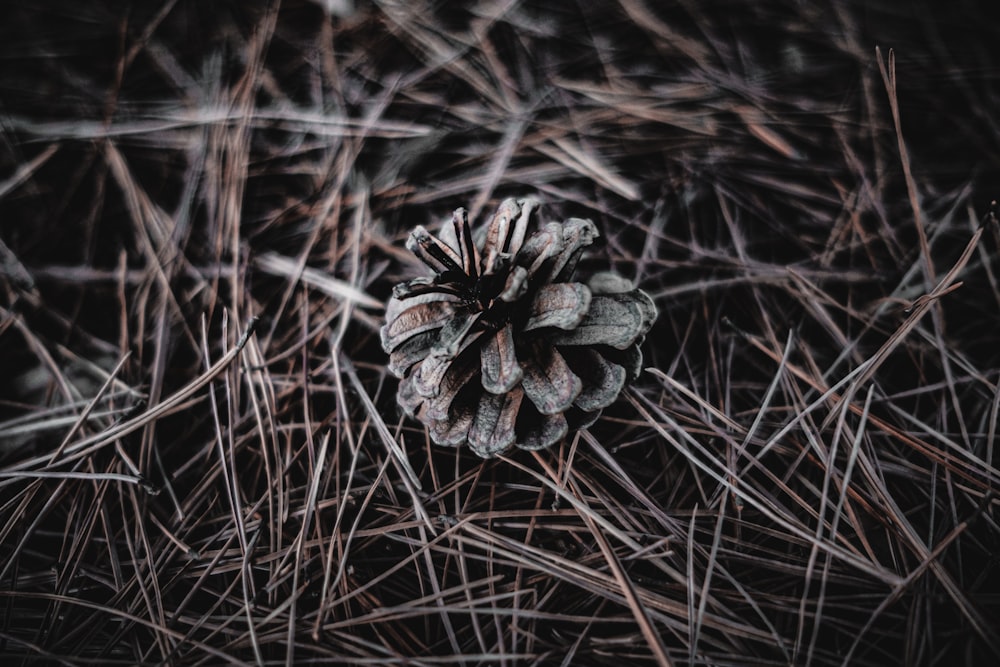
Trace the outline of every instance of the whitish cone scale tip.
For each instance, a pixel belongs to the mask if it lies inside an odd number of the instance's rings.
[[[584,280],[574,276],[581,255],[599,234],[592,221],[576,218],[539,227],[535,219],[537,199],[505,200],[479,235],[472,232],[464,209],[458,209],[437,237],[418,225],[406,246],[432,270],[433,277],[418,277],[396,286],[386,309],[386,322],[380,333],[390,372],[401,379],[397,399],[406,414],[423,422],[436,445],[467,446],[484,459],[496,456],[513,448],[540,449],[559,443],[571,429],[589,425],[638,374],[643,359],[639,347],[658,314],[652,299],[628,280],[612,272],[599,272]]]

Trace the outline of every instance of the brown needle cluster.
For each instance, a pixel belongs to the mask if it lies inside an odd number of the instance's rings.
[[[382,345],[390,358],[388,369],[401,380],[397,400],[407,414],[425,423],[435,444],[457,446],[467,443],[481,458],[493,457],[515,447],[537,450],[559,442],[570,429],[590,425],[640,371],[642,358],[639,346],[658,313],[649,296],[618,275],[600,272],[584,283],[573,279],[581,253],[599,235],[592,221],[572,218],[562,223],[551,222],[531,233],[538,201],[507,199],[499,206],[479,244],[474,240],[465,209],[458,209],[436,238],[420,225],[411,234],[406,246],[434,272],[435,276],[416,278],[396,286],[386,310],[386,323],[381,330]]]

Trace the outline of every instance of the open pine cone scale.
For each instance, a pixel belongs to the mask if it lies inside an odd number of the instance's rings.
[[[571,428],[592,424],[602,410],[613,402],[626,383],[638,376],[642,359],[639,346],[656,317],[656,309],[650,297],[617,274],[597,273],[585,283],[572,279],[580,257],[598,234],[591,221],[574,218],[532,231],[536,200],[504,200],[477,244],[463,209],[459,209],[437,238],[419,225],[410,236],[406,246],[436,274],[397,285],[389,302],[381,334],[390,372],[401,379],[397,400],[405,412],[425,424],[434,443],[450,446],[466,444],[485,459],[513,448],[540,449],[559,442]]]

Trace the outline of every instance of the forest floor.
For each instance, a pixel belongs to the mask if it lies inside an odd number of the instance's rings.
[[[810,665],[980,665],[1000,662],[1000,446],[1000,234],[992,201],[1000,197],[1000,48],[977,3],[588,1],[448,3],[346,0],[233,3],[7,2],[0,31],[0,654],[5,664]],[[461,206],[479,226],[503,198],[540,199],[542,220],[591,219],[601,234],[580,267],[614,269],[651,294],[660,315],[642,346],[644,371],[596,423],[546,450],[482,460],[467,449],[434,446],[422,424],[403,417],[378,334],[393,285],[425,271],[404,245],[416,224],[436,230]]]

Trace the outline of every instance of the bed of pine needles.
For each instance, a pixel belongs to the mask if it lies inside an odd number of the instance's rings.
[[[995,30],[974,3],[817,2],[490,1],[76,2],[6,2],[0,33],[0,654],[5,665],[75,664],[920,665],[992,664],[1000,658],[1000,442],[1000,242],[991,201],[1000,197],[1000,59]],[[644,345],[646,371],[595,424],[550,450],[482,461],[467,451],[433,447],[420,424],[402,418],[377,334],[392,285],[421,272],[403,242],[417,223],[435,229],[461,205],[479,222],[507,196],[541,198],[543,220],[590,217],[602,232],[584,266],[626,274],[652,295],[661,314]]]

